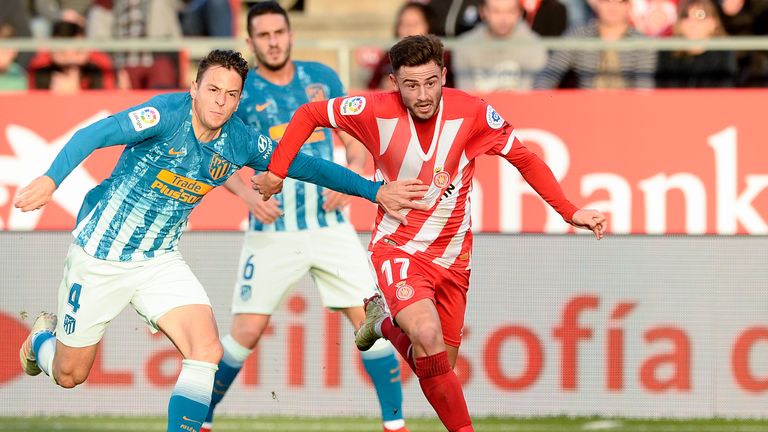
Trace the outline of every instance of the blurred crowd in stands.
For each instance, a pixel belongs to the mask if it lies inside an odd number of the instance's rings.
[[[402,2],[395,19],[393,38],[430,33],[461,42],[446,53],[445,63],[448,70],[448,86],[476,92],[565,88],[606,89],[637,88],[768,87],[768,51],[725,51],[696,48],[675,51],[631,50],[548,50],[536,41],[543,37],[598,38],[607,42],[623,39],[677,37],[695,41],[727,36],[768,36],[768,0],[422,0]],[[128,39],[132,38],[235,37],[248,2],[231,0],[5,0],[0,3],[0,37]],[[184,52],[104,52],[82,50],[74,43],[71,48],[23,53],[0,47],[0,90],[46,89],[67,94],[82,89],[164,89],[188,87],[188,60]],[[391,67],[385,50],[363,47],[376,53],[361,64],[371,74],[366,86],[372,89],[388,89]],[[293,13],[301,13],[304,1],[293,1]],[[490,41],[512,41],[521,43],[499,44]]]

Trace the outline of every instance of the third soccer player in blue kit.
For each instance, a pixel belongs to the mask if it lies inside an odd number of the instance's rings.
[[[234,175],[224,186],[244,200],[250,210],[249,227],[246,233],[232,303],[233,323],[229,334],[222,339],[224,355],[217,372],[210,411],[202,430],[212,429],[214,407],[223,397],[262,335],[271,317],[297,282],[308,273],[312,275],[324,306],[342,312],[357,329],[365,318],[362,299],[373,294],[375,286],[363,248],[354,230],[341,211],[349,196],[300,181],[287,181],[281,194],[267,201]],[[279,141],[294,111],[304,103],[344,95],[342,85],[336,73],[323,64],[291,60],[292,34],[287,13],[278,3],[268,1],[255,4],[249,11],[247,18],[249,44],[255,55],[257,67],[249,71],[237,115],[246,123],[269,134],[272,139]],[[403,416],[399,363],[390,342],[381,340],[371,350],[361,353],[363,365],[371,378],[379,398],[384,432],[407,432]],[[330,130],[316,130],[303,148],[305,154],[329,160],[333,160],[333,144]],[[348,168],[358,172],[363,168],[366,152],[363,145],[344,132],[339,138],[345,144]]]

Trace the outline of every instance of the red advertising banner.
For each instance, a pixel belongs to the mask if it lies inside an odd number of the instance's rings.
[[[668,91],[587,92],[575,91],[488,94],[484,97],[515,126],[524,142],[546,160],[573,202],[580,207],[598,208],[608,214],[611,233],[768,234],[768,154],[763,147],[767,142],[761,105],[768,97],[768,90],[672,90]],[[69,137],[81,126],[150,98],[151,92],[96,92],[69,96],[56,96],[45,93],[5,94],[0,97],[0,230],[70,230],[84,194],[110,173],[121,149],[117,147],[97,151],[61,185],[52,202],[41,211],[21,214],[11,205],[17,189],[44,172]],[[564,233],[570,228],[535,195],[513,168],[500,158],[483,157],[478,160],[473,197],[473,223],[475,231]],[[192,216],[189,227],[194,230],[233,230],[242,228],[246,214],[245,207],[223,189],[210,192]],[[349,213],[358,230],[370,229],[374,206],[361,200],[354,200]]]

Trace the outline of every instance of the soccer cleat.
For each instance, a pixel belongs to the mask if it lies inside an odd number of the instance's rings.
[[[27,375],[35,376],[41,373],[41,370],[37,364],[35,354],[33,351],[33,341],[35,336],[42,331],[48,331],[55,334],[57,319],[56,315],[50,313],[42,312],[36,319],[27,338],[26,338],[21,347],[19,353],[22,368]]]
[[[368,351],[381,336],[376,332],[376,328],[379,327],[381,322],[390,315],[387,311],[383,298],[378,293],[364,300],[364,308],[366,317],[361,327],[355,333],[355,341],[357,348],[361,351]]]

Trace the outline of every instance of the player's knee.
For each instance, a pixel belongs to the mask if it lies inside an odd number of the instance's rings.
[[[442,331],[438,322],[428,322],[417,326],[413,334],[408,334],[413,344],[419,346],[423,347],[428,351],[432,351],[433,348],[436,348],[443,343]]]
[[[60,386],[68,389],[73,388],[82,383],[87,379],[87,372],[85,372],[74,370],[54,370],[54,378],[56,383]]]
[[[223,355],[223,348],[220,342],[217,339],[209,342],[197,344],[193,347],[188,357],[189,359],[194,360],[218,364]]]
[[[254,349],[263,333],[265,327],[256,323],[241,320],[240,322],[234,323],[231,332],[232,336],[245,347],[249,349]]]

